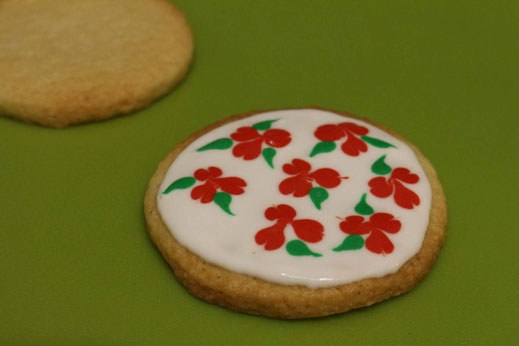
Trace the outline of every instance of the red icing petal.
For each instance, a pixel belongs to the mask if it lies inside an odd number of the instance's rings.
[[[319,222],[309,219],[303,219],[301,220],[294,220],[292,225],[296,234],[298,238],[307,242],[313,243],[318,242],[323,238],[324,232],[324,228]]]
[[[255,159],[260,156],[263,140],[260,138],[255,140],[238,144],[233,148],[233,155],[236,157],[243,157],[244,160],[251,160]]]
[[[364,218],[361,216],[348,216],[345,221],[341,222],[339,226],[344,233],[351,234],[356,234],[358,235],[367,234],[371,231],[370,230],[366,223],[364,223]]]
[[[401,226],[401,222],[394,219],[393,215],[386,213],[376,213],[370,217],[370,222],[372,227],[392,234],[396,233],[400,230]]]
[[[311,165],[307,162],[303,160],[299,159],[294,159],[293,158],[292,163],[283,165],[283,171],[288,174],[293,175],[301,173],[306,173],[310,171],[311,169]]]
[[[328,125],[323,125],[317,128],[317,129],[314,133],[315,137],[322,141],[335,141],[345,136],[345,132],[338,127],[337,125],[327,124]]]
[[[265,217],[269,220],[276,220],[281,218],[285,218],[291,220],[296,216],[296,211],[290,206],[284,204],[280,204],[280,205],[268,208],[265,212]]]
[[[277,207],[270,207],[265,210],[265,217],[269,220],[275,220],[279,219],[279,212],[277,209]]]
[[[277,208],[279,212],[280,218],[282,218],[293,219],[296,215],[296,211],[290,206],[285,204],[281,204],[277,206]]]
[[[201,203],[208,203],[212,201],[214,196],[216,192],[216,188],[214,188],[211,184],[207,183],[204,184],[196,187],[191,191],[191,196],[193,200],[197,200],[200,199]]]
[[[308,195],[309,192],[312,187],[311,183],[305,179],[305,175],[300,174],[293,177],[288,178],[282,181],[279,186],[279,190],[282,194],[286,195],[293,194],[294,197],[300,197]]]
[[[392,178],[400,180],[406,183],[413,184],[418,183],[419,179],[418,175],[411,173],[410,173],[409,169],[405,168],[396,168],[392,171],[391,178]]]
[[[258,245],[264,245],[265,250],[274,250],[279,248],[283,245],[285,241],[284,230],[284,225],[277,223],[270,227],[265,228],[257,232],[255,236],[255,240]]]
[[[205,169],[199,169],[195,171],[194,175],[195,179],[199,180],[200,181],[204,181],[208,179],[211,175],[209,171]]]
[[[354,123],[350,122],[346,122],[338,125],[341,129],[345,131],[349,131],[355,134],[360,136],[365,135],[369,133],[369,130],[365,127],[357,125]]]
[[[342,151],[348,155],[353,156],[357,156],[362,152],[366,152],[368,148],[367,147],[366,143],[353,135],[348,135],[348,140],[343,143],[341,147]]]
[[[418,206],[420,202],[418,195],[411,190],[407,188],[399,181],[395,179],[394,185],[395,183],[395,190],[394,199],[397,205],[403,208],[409,209],[413,209],[415,205]]]
[[[332,169],[328,168],[321,168],[310,174],[310,177],[314,179],[320,186],[327,188],[333,188],[339,185],[341,181],[341,179],[338,172]]]
[[[377,177],[372,179],[371,179],[368,184],[371,188],[370,192],[374,195],[381,198],[385,198],[389,196],[393,193],[393,185],[388,182],[385,177]]]
[[[291,140],[290,133],[284,130],[278,129],[269,129],[264,133],[263,137],[265,141],[266,144],[272,147],[280,148],[285,146],[290,143]]]
[[[213,167],[209,167],[208,170],[210,174],[211,177],[218,177],[222,175],[222,170],[220,168],[211,166]]]
[[[365,244],[366,248],[370,251],[379,254],[389,254],[393,252],[394,246],[387,236],[382,232],[378,230],[373,230],[368,238],[366,239]]]
[[[217,178],[213,180],[224,192],[234,195],[238,195],[243,193],[244,191],[243,186],[244,188],[247,184],[243,179],[236,177],[227,177],[225,178]]]
[[[232,139],[239,142],[250,141],[261,137],[261,136],[257,130],[252,127],[240,127],[231,136]]]

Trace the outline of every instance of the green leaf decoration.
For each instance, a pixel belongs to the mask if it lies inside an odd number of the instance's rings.
[[[221,138],[209,143],[198,149],[196,150],[199,152],[209,150],[223,150],[228,149],[232,147],[233,143],[232,139],[228,138]]]
[[[386,155],[383,155],[378,159],[374,162],[371,168],[372,172],[379,175],[385,175],[391,172],[392,168],[388,165],[385,162]]]
[[[230,204],[232,200],[232,198],[230,194],[223,192],[216,192],[214,196],[213,201],[224,211],[230,215],[235,215],[231,212],[230,208]]]
[[[318,154],[332,152],[336,147],[336,143],[331,141],[324,141],[317,143],[312,150],[310,157],[313,157]]]
[[[252,126],[254,129],[259,130],[267,130],[271,128],[271,124],[274,122],[278,121],[280,119],[277,119],[273,120],[269,120],[257,123]]]
[[[271,168],[274,168],[273,163],[273,159],[276,154],[276,150],[273,148],[267,147],[269,148],[264,148],[262,152],[262,155]]]
[[[309,256],[320,257],[323,255],[321,254],[312,252],[309,248],[303,241],[299,240],[292,240],[286,244],[286,250],[290,255],[295,256]]]
[[[190,187],[194,185],[196,181],[197,180],[193,177],[184,177],[175,181],[171,184],[168,187],[163,193],[163,194],[167,194],[176,189],[185,189]]]
[[[361,249],[364,245],[364,240],[362,236],[358,235],[348,235],[344,240],[341,245],[340,245],[332,250],[333,251],[337,252],[351,250],[356,250]]]
[[[329,195],[326,189],[325,189],[321,187],[314,187],[309,191],[309,195],[313,203],[319,211],[320,209],[321,211],[321,203],[328,199]]]
[[[373,208],[369,205],[367,204],[366,199],[367,195],[368,194],[364,193],[361,198],[360,202],[355,206],[355,212],[361,215],[370,215],[374,213],[374,212]]]
[[[370,144],[376,147],[381,148],[385,148],[394,147],[395,149],[395,146],[391,144],[376,138],[371,137],[367,136],[361,136],[361,139]]]

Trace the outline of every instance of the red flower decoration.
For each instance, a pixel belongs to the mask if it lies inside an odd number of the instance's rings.
[[[285,242],[284,230],[288,224],[292,225],[296,235],[300,239],[307,242],[314,243],[318,242],[323,239],[324,231],[324,227],[317,221],[309,219],[304,219],[294,220],[297,212],[289,205],[282,204],[280,205],[268,208],[265,212],[265,216],[267,219],[272,221],[277,220],[274,225],[263,229],[257,232],[255,236],[255,240],[258,245],[264,245],[265,250],[274,250],[280,248]]]
[[[284,130],[278,129],[269,129],[262,133],[260,133],[252,127],[240,127],[231,136],[232,139],[241,143],[233,147],[233,155],[236,157],[243,157],[244,160],[252,160],[257,158],[261,153],[263,143],[266,143],[269,147],[280,148],[289,144],[291,140],[290,133]]]
[[[390,254],[394,249],[394,245],[386,235],[384,232],[394,234],[400,231],[401,227],[400,221],[394,219],[393,215],[386,213],[376,213],[370,217],[369,221],[365,221],[364,217],[356,215],[347,217],[344,221],[340,223],[340,228],[344,233],[352,235],[369,235],[365,242],[366,248],[370,251],[379,254]]]
[[[362,152],[366,152],[368,148],[365,142],[358,138],[357,136],[363,136],[368,134],[369,130],[365,127],[357,125],[351,122],[346,122],[335,125],[336,124],[329,124],[318,127],[314,134],[320,141],[335,141],[347,136],[347,140],[342,144],[341,148],[344,153],[351,156],[357,156]]]
[[[395,168],[389,178],[381,177],[377,177],[370,180],[368,184],[371,188],[371,193],[376,196],[382,198],[390,197],[394,192],[394,199],[397,205],[403,208],[412,209],[420,204],[420,200],[417,194],[403,185],[403,183],[414,184],[419,181],[418,175],[410,173],[409,169],[405,168]]]
[[[222,174],[222,170],[217,167],[210,167],[207,169],[199,169],[195,171],[194,176],[197,180],[205,183],[194,188],[191,192],[191,196],[194,201],[200,199],[201,203],[208,203],[212,201],[216,192],[220,190],[232,195],[241,195],[244,191],[243,187],[247,185],[243,179],[236,177],[220,177]]]
[[[321,168],[311,173],[311,165],[306,161],[299,159],[293,159],[291,164],[287,164],[283,165],[283,171],[290,175],[294,175],[294,177],[287,178],[280,183],[279,188],[280,192],[285,195],[293,194],[296,197],[300,197],[308,195],[314,181],[323,188],[333,188],[339,185],[342,179],[347,177],[340,177],[338,172],[330,168]]]

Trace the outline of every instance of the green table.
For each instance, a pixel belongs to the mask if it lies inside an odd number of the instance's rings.
[[[0,118],[0,344],[107,344],[266,345],[270,344],[413,345],[507,345],[518,344],[518,204],[519,186],[518,143],[519,1],[197,1],[179,0],[175,2],[187,15],[196,37],[196,57],[186,81],[175,90],[145,110],[113,120],[61,130],[49,129]],[[323,319],[296,321],[271,320],[231,312],[197,300],[185,292],[147,236],[142,209],[144,193],[159,161],[182,139],[207,124],[236,113],[252,110],[311,105],[352,112],[392,127],[416,144],[436,167],[447,196],[449,215],[447,243],[430,275],[413,291],[375,306]]]

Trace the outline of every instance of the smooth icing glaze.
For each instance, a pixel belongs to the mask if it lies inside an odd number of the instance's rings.
[[[354,118],[347,118],[325,110],[301,109],[266,112],[226,124],[196,139],[175,160],[168,170],[159,190],[158,207],[162,219],[178,242],[205,260],[232,271],[287,285],[304,285],[310,287],[327,287],[394,273],[420,249],[428,225],[431,200],[431,188],[426,176],[411,149],[401,141],[374,126]]]

